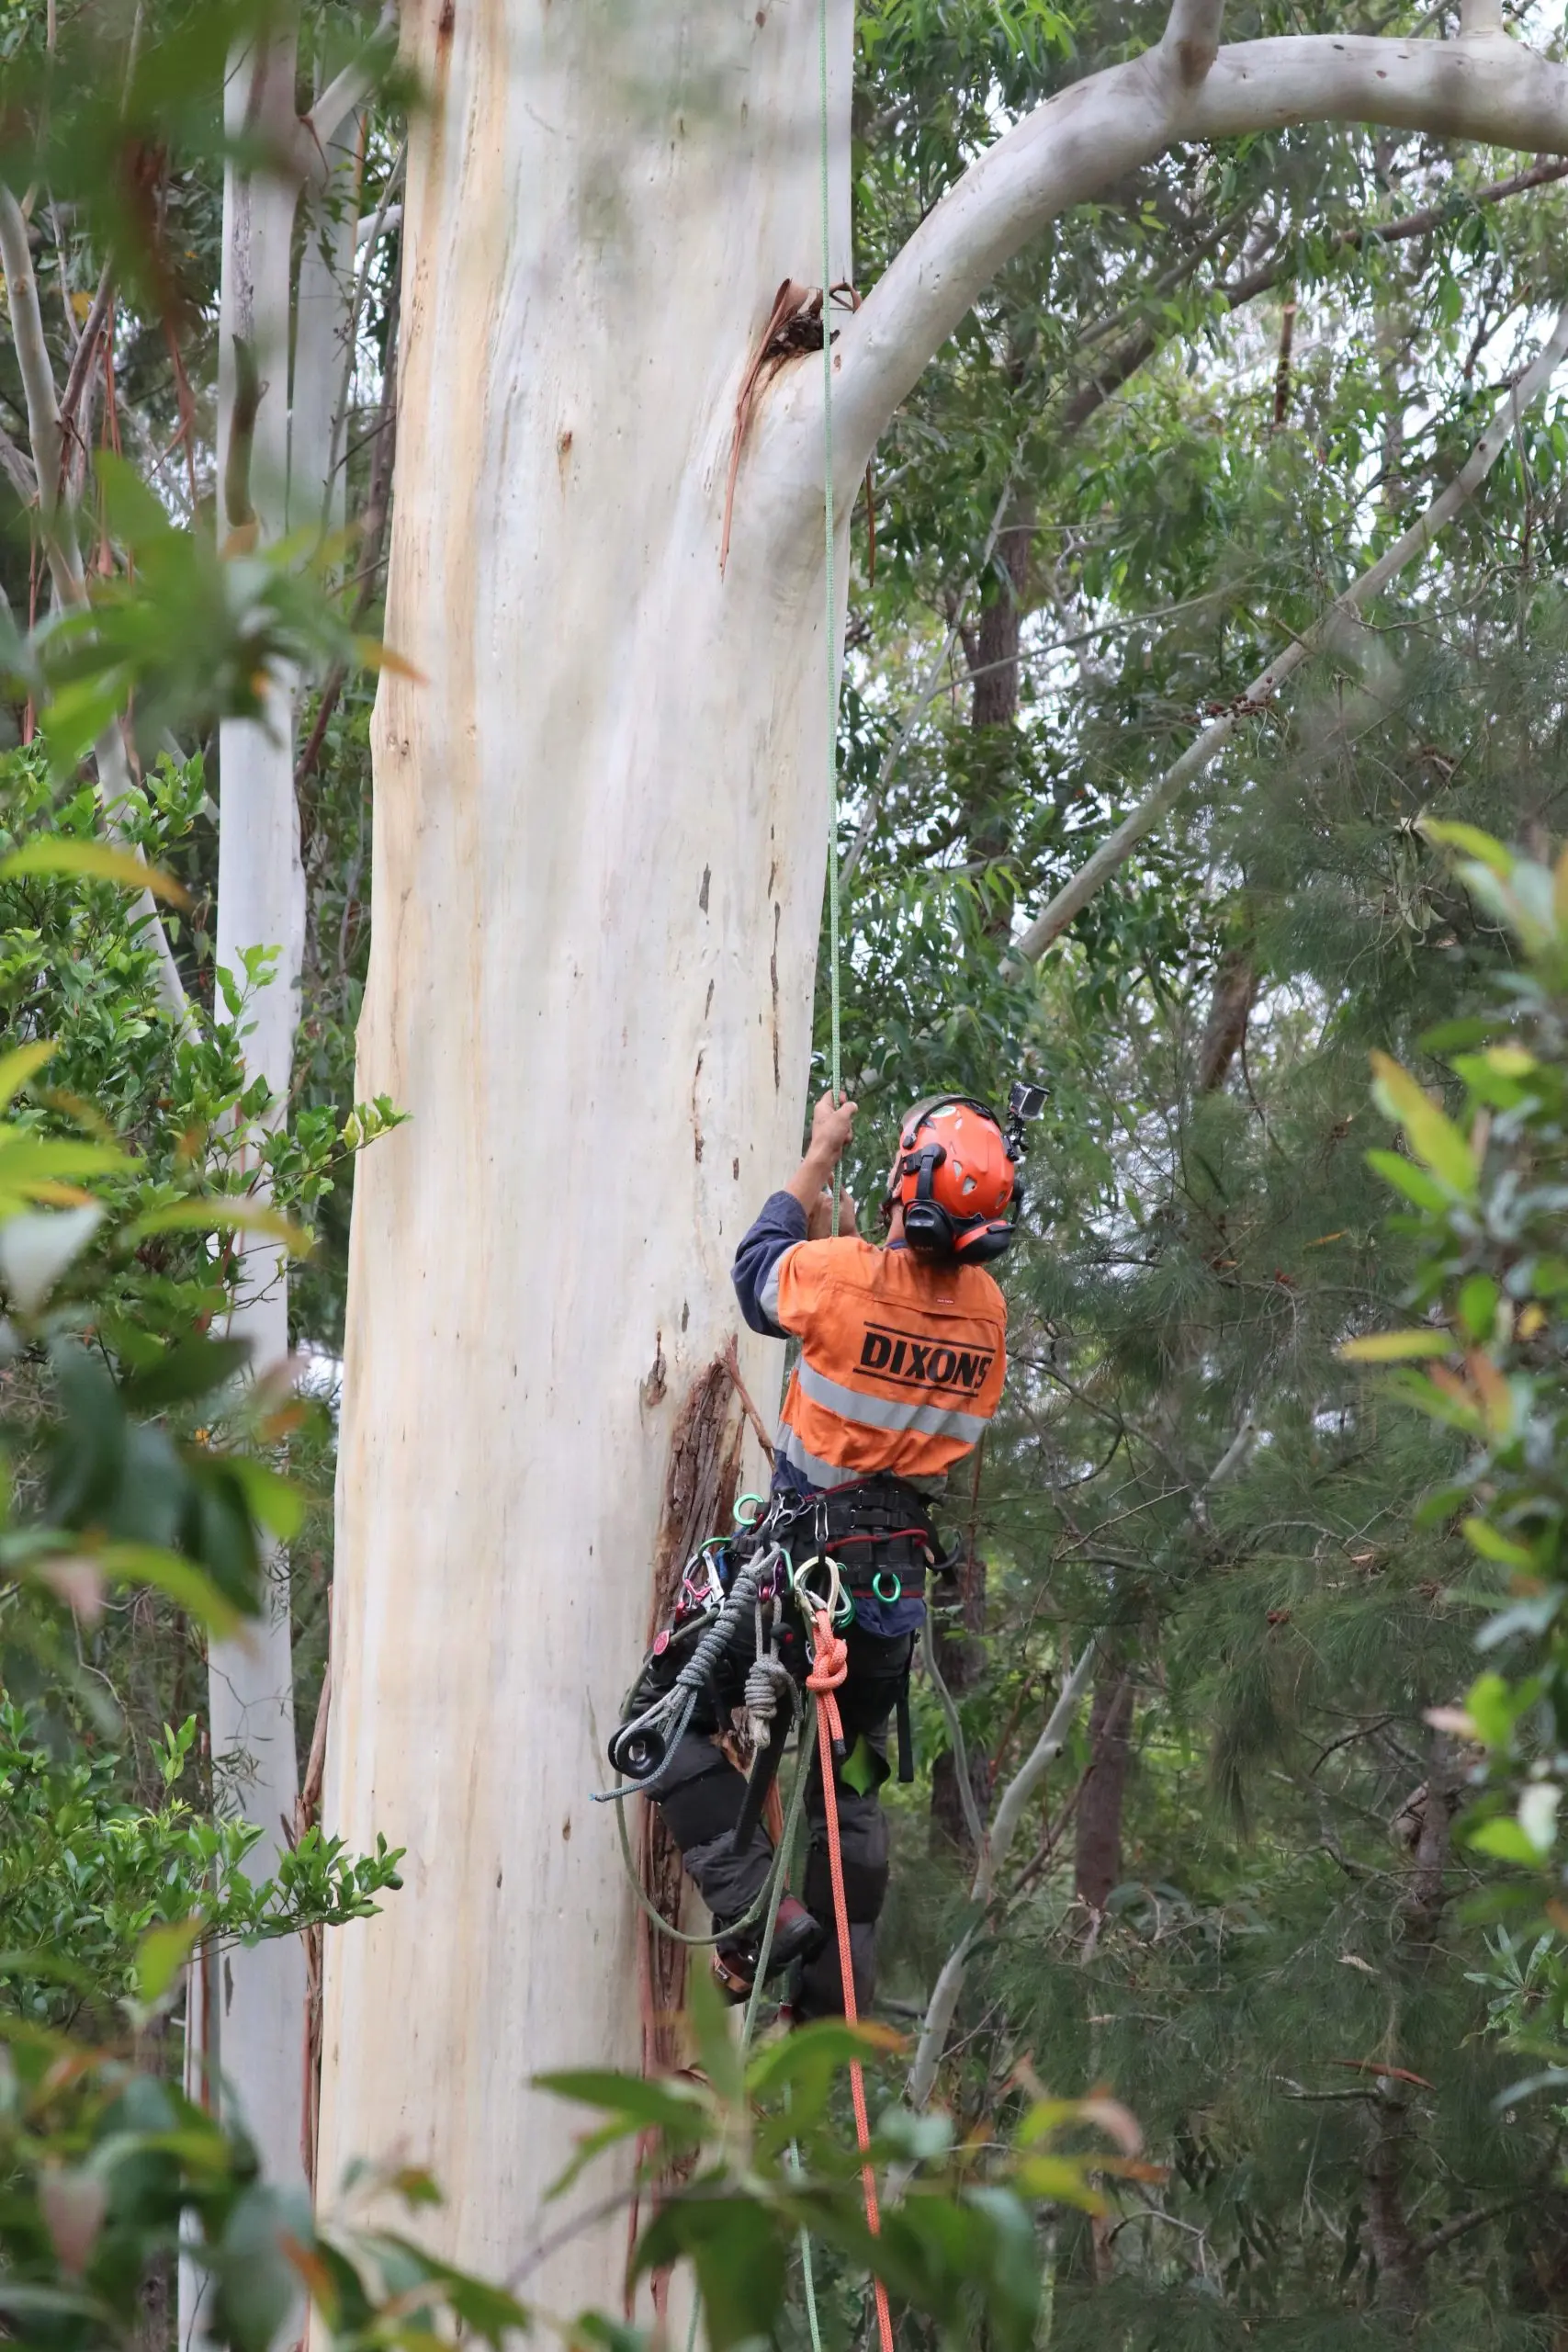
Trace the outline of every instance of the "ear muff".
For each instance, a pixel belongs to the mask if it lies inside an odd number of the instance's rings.
[[[931,1196],[935,1171],[946,1159],[945,1148],[936,1143],[905,1153],[899,1163],[900,1177],[916,1176],[915,1193],[904,1205],[904,1231],[910,1247],[926,1254],[952,1254],[956,1235],[955,1222],[946,1207]],[[914,1123],[912,1134],[918,1138],[919,1121]]]

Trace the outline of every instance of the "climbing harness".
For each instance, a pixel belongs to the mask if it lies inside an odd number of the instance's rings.
[[[729,1946],[761,1921],[747,1996],[741,2047],[749,2046],[765,1993],[791,1853],[796,1841],[814,1755],[820,1753],[823,1807],[844,2015],[853,2024],[857,2015],[837,1790],[845,1741],[836,1696],[848,1672],[847,1634],[859,1590],[887,1603],[922,1587],[927,1570],[938,1565],[936,1538],[920,1497],[901,1481],[880,1474],[820,1493],[741,1498],[732,1534],[700,1543],[680,1577],[674,1623],[656,1641],[608,1747],[618,1785],[604,1801],[660,1793],[665,1776],[705,1695],[735,1689],[743,1647],[749,1655],[740,1688],[754,1758],[729,1850],[749,1852],[796,1724],[795,1763],[785,1816],[762,1887],[745,1914],[707,1935],[690,1935],[666,1921],[639,1883],[622,1804],[615,1806],[623,1862],[639,1905],[657,1932],[687,1948]],[[850,2073],[870,2229],[879,2229],[863,2073],[857,2061]],[[910,1779],[907,1679],[897,1702],[900,1779]],[[883,2352],[892,2346],[885,2288],[874,2279]],[[810,2247],[802,2244],[803,2278],[817,2342]],[[803,1636],[807,1652],[794,1666],[785,1655]],[[816,1705],[796,1704],[802,1681]]]

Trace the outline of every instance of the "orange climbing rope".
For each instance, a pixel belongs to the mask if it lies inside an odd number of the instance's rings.
[[[813,1661],[806,1684],[817,1702],[818,1761],[821,1772],[844,2015],[852,2027],[858,2020],[841,1852],[836,1782],[838,1757],[843,1747],[842,1726],[836,1694],[848,1673],[848,1645],[832,1628],[830,1606],[823,1604],[813,1610]],[[863,2159],[862,2176],[867,2227],[873,2236],[880,2235],[880,2219],[874,2167],[869,2160],[870,2134],[863,2071],[859,2061],[851,2061],[850,2075],[859,2147]],[[873,2274],[881,2352],[895,2352],[887,2294],[881,2278]]]

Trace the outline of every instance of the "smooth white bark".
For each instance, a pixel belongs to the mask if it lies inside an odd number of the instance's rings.
[[[240,976],[243,952],[261,946],[275,952],[275,977],[250,1000],[244,1049],[248,1074],[264,1076],[281,1110],[289,1088],[304,933],[304,895],[292,777],[292,721],[287,684],[273,687],[266,724],[229,720],[220,727],[217,962]],[[283,525],[288,458],[288,362],[294,183],[271,174],[242,175],[231,166],[225,180],[220,314],[219,469],[228,503],[226,531],[251,530],[243,510],[246,492],[261,537],[275,537]],[[248,1866],[257,1877],[271,1874],[294,1816],[297,1780],[287,1563],[277,1558],[267,1623],[240,1641],[212,1644],[209,1665],[212,1750],[217,1766],[233,1773],[235,1804],[265,1833]],[[296,1938],[226,1954],[222,1973],[221,2073],[262,2152],[271,2178],[300,2185],[305,2013],[304,1962]],[[225,109],[231,132],[245,124],[279,132],[294,125],[294,43],[282,36],[231,59]],[[275,1244],[246,1250],[231,1328],[251,1340],[253,1371],[271,1371],[288,1356],[288,1292]],[[262,385],[243,488],[229,481],[239,382],[235,337],[252,351]]]
[[[411,60],[433,102],[410,126],[399,469],[388,636],[428,683],[383,677],[376,724],[374,941],[358,1079],[412,1114],[357,1170],[341,1453],[327,1821],[353,1842],[380,1829],[408,1850],[404,1891],[327,1951],[321,2171],[327,2197],[355,2154],[402,2149],[443,2183],[445,2243],[460,2258],[502,2272],[533,2242],[576,2121],[528,2082],[553,2064],[638,2063],[632,1910],[609,1817],[588,1800],[606,1781],[602,1747],[643,1639],[670,1441],[690,1384],[738,1328],[728,1262],[757,1205],[798,1153],[827,832],[820,494],[786,504],[755,474],[722,581],[716,560],[734,397],[781,278],[818,278],[817,16],[810,0],[683,0],[654,12],[521,0],[505,11],[421,12]],[[529,2288],[555,2311],[614,2301],[626,2244],[622,2216],[557,2256]],[[777,1352],[742,1333],[743,1374],[763,1404],[778,1382]],[[847,75],[840,75],[834,142],[843,179]],[[834,0],[834,53],[847,58],[848,10]]]
[[[288,528],[336,535],[344,524],[346,465],[341,460],[346,439],[337,414],[351,374],[349,347],[353,330],[355,266],[358,226],[359,116],[350,112],[318,162],[306,188],[295,304],[295,328],[289,409]]]

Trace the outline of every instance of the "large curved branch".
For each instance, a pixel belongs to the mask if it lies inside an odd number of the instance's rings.
[[[1181,28],[1176,21],[1159,47],[1069,86],[1031,112],[982,155],[933,209],[840,333],[834,376],[834,441],[843,495],[864,469],[877,437],[922,370],[1000,267],[1069,206],[1090,198],[1180,140],[1221,140],[1306,121],[1355,121],[1455,137],[1539,153],[1568,153],[1568,71],[1488,28],[1454,40],[1409,40],[1361,36],[1296,36],[1223,46],[1195,86],[1180,72]],[[803,485],[820,478],[819,390],[805,369],[781,389],[772,429],[786,441]]]
[[[1568,356],[1568,309],[1565,305],[1538,356],[1506,392],[1491,423],[1476,443],[1464,465],[1408,528],[1329,605],[1311,628],[1280,650],[1229,711],[1205,728],[1137,806],[1056,894],[1020,938],[1011,956],[1035,962],[1178,801],[1188,785],[1206,769],[1228,742],[1241,718],[1267,707],[1291,674],[1330,642],[1337,631],[1421,553],[1476,492],[1514,435],[1524,412],[1541,395]]]
[[[344,66],[322,92],[302,120],[302,129],[321,158],[344,123],[367,96],[375,84],[398,26],[397,0],[384,0],[376,28],[363,49]]]

